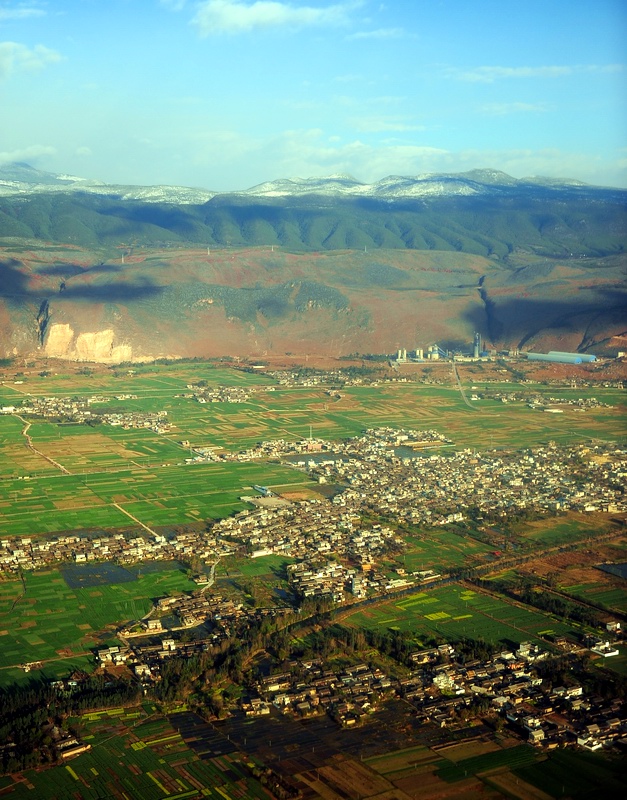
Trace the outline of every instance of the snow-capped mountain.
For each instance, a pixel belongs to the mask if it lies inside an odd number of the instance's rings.
[[[61,192],[79,192],[117,197],[126,200],[140,200],[145,202],[177,204],[203,204],[217,194],[206,189],[172,186],[142,186],[107,184],[101,181],[83,178],[70,175],[49,173],[35,169],[27,164],[15,163],[0,166],[0,196],[40,193]]]
[[[326,177],[284,178],[262,183],[245,190],[230,192],[217,192],[199,188],[160,185],[152,186],[116,185],[69,175],[44,172],[22,163],[0,166],[0,196],[57,192],[78,192],[111,196],[126,200],[183,205],[206,203],[214,197],[225,198],[229,197],[271,199],[302,198],[308,196],[332,198],[369,198],[387,201],[454,196],[492,195],[519,189],[549,190],[554,189],[582,190],[593,188],[579,181],[538,177],[517,179],[497,170],[478,169],[462,173],[441,173],[412,176],[389,176],[373,183],[364,183],[347,174],[334,174]]]
[[[545,187],[562,187],[587,186],[579,181],[539,178],[526,178],[518,180],[500,171],[488,169],[478,169],[463,173],[441,173],[404,176],[391,175],[373,183],[362,183],[350,175],[340,174],[317,178],[300,178],[280,179],[263,183],[235,194],[251,197],[282,198],[307,195],[334,197],[367,197],[383,200],[490,194],[514,188],[528,188],[533,185]]]

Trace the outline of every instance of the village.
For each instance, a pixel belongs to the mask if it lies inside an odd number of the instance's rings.
[[[23,402],[19,407],[5,406],[0,409],[0,413],[30,416],[91,425],[101,423],[126,429],[145,428],[160,434],[168,432],[172,426],[167,419],[168,412],[164,410],[151,413],[139,412],[113,412],[109,413],[95,412],[90,407],[110,402],[112,398],[102,395],[93,395],[85,397],[77,396],[31,397]],[[137,396],[132,394],[115,395],[117,401],[137,400]]]
[[[156,598],[150,613],[117,629],[117,644],[95,650],[96,664],[105,669],[129,669],[147,692],[159,684],[169,661],[212,655],[257,631],[288,630],[318,607],[339,609],[441,584],[451,579],[426,565],[420,570],[401,569],[400,558],[406,546],[398,524],[419,524],[427,530],[471,520],[479,531],[484,518],[508,520],[524,509],[550,516],[566,511],[623,513],[627,508],[624,489],[627,466],[626,449],[612,443],[560,446],[553,443],[526,449],[458,450],[438,431],[382,427],[338,443],[317,439],[263,441],[251,449],[219,456],[232,461],[279,459],[304,471],[319,485],[334,489],[329,495],[289,501],[264,486],[252,487],[257,496],[244,495],[251,507],[204,527],[162,532],[131,529],[111,534],[60,534],[50,537],[5,537],[0,540],[0,569],[13,574],[57,565],[170,561],[195,564],[196,591]],[[453,642],[410,652],[404,671],[386,670],[381,663],[328,663],[323,659],[290,660],[287,671],[262,678],[238,700],[239,712],[248,716],[291,715],[297,718],[326,713],[342,727],[361,725],[390,698],[409,704],[423,724],[455,729],[479,712],[541,749],[574,744],[595,751],[625,737],[627,722],[622,716],[622,702],[588,694],[574,678],[559,686],[547,681],[542,666],[559,658],[612,658],[622,627],[615,621],[576,642],[559,636],[548,637],[546,647],[525,641],[513,649],[497,649],[490,657],[470,658]],[[279,602],[259,604],[220,590],[215,581],[216,565],[223,559],[256,559],[271,555],[285,557],[286,592]],[[394,571],[382,565],[385,559],[398,563]]]
[[[123,564],[146,560],[168,560],[192,556],[211,564],[224,555],[239,554],[253,558],[273,553],[296,559],[322,559],[330,554],[349,561],[367,580],[381,554],[403,550],[403,541],[389,524],[363,522],[373,516],[434,528],[459,523],[471,516],[479,527],[486,516],[504,521],[524,511],[552,515],[566,511],[624,513],[627,509],[627,499],[624,488],[627,475],[627,453],[624,447],[612,443],[560,446],[554,444],[521,450],[495,450],[478,453],[468,449],[428,453],[451,443],[438,432],[379,428],[337,444],[318,440],[264,442],[252,450],[223,456],[226,460],[240,461],[305,454],[304,463],[295,463],[320,484],[333,484],[337,489],[331,499],[318,498],[290,501],[246,496],[253,506],[198,530],[162,533],[131,530],[110,535],[60,534],[50,537],[5,537],[0,540],[0,569],[8,571],[31,570],[66,561],[83,562],[113,561]],[[339,573],[336,583],[325,582],[317,593],[336,593],[339,602],[347,576]],[[376,580],[370,587],[374,592],[386,587]],[[361,593],[368,584],[358,580]],[[397,447],[403,447],[403,455],[396,454]],[[394,578],[407,580],[401,573]]]
[[[250,697],[240,704],[241,711],[250,716],[269,714],[273,708],[282,714],[305,716],[318,713],[327,713],[345,728],[367,719],[386,699],[395,696],[412,705],[417,716],[424,724],[450,728],[463,727],[470,716],[479,711],[510,726],[513,731],[534,745],[548,749],[576,744],[590,750],[600,749],[623,737],[627,731],[627,716],[621,713],[622,701],[586,695],[580,683],[573,679],[566,685],[552,685],[544,679],[538,667],[554,656],[553,652],[529,642],[523,642],[514,651],[502,650],[487,658],[466,658],[448,643],[429,649],[416,651],[410,654],[411,665],[405,678],[393,678],[375,665],[357,662],[341,669],[331,669],[322,659],[289,663],[290,671],[269,676],[257,684],[256,697]]]
[[[389,674],[377,663],[354,662],[338,667],[334,659],[297,659],[284,663],[285,671],[273,671],[250,686],[230,713],[242,713],[250,717],[274,714],[299,718],[326,713],[344,728],[366,722],[388,700],[395,697],[412,706],[416,717],[424,724],[444,728],[463,728],[476,713],[490,719],[497,730],[506,725],[512,732],[536,747],[547,749],[577,745],[591,751],[610,746],[627,735],[627,718],[622,701],[586,692],[576,677],[578,661],[591,653],[607,658],[616,652],[616,645],[590,636],[579,646],[561,636],[548,636],[547,645],[523,641],[514,650],[494,648],[492,656],[474,657],[464,647],[449,643],[407,653],[407,666],[399,671],[398,664]],[[295,619],[288,608],[250,609],[220,596],[201,598],[198,594],[193,602],[194,623],[203,622],[212,632],[194,641],[182,641],[169,634],[156,642],[159,627],[153,619],[144,624],[144,639],[123,628],[118,634],[124,644],[97,650],[97,663],[103,668],[127,666],[147,690],[161,680],[162,669],[169,660],[218,651],[221,644],[241,635],[250,626],[260,626],[265,622],[287,624]],[[559,657],[566,660],[568,676],[564,684],[557,681],[551,665]],[[609,623],[605,637],[621,637],[620,623]],[[175,610],[184,619],[190,612],[190,603]],[[171,611],[177,605],[166,597],[163,601]]]

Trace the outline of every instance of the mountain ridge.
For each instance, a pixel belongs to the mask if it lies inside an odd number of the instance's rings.
[[[260,197],[287,197],[309,195],[367,197],[389,200],[408,198],[478,195],[509,189],[532,189],[622,191],[606,187],[596,187],[571,178],[558,179],[540,176],[517,179],[501,171],[488,168],[481,168],[459,173],[428,173],[412,176],[390,175],[371,183],[365,183],[347,174],[338,173],[327,176],[303,178],[299,177],[283,178],[263,182],[243,190],[217,191],[188,186],[108,184],[102,181],[69,175],[40,171],[23,161],[0,166],[0,196],[8,196],[52,192],[79,192],[118,197],[122,199],[157,203],[202,204],[218,196],[225,198],[231,196]]]
[[[267,182],[247,192],[215,194],[202,202],[163,202],[156,186],[149,202],[110,193],[111,186],[84,192],[85,182],[66,175],[47,177],[29,167],[15,164],[4,176],[32,180],[39,189],[0,196],[0,355],[36,353],[70,359],[114,362],[176,356],[293,354],[389,353],[442,341],[454,346],[471,341],[476,330],[490,347],[610,351],[608,342],[627,333],[625,282],[626,191],[516,179],[491,169],[427,179],[427,191],[419,178],[388,176],[373,187],[347,175]]]

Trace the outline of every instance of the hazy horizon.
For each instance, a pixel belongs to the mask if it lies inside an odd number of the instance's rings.
[[[513,7],[491,0],[468,4],[461,0],[376,2],[367,0],[112,0],[105,4],[92,0],[0,0],[0,97],[11,118],[0,133],[0,164],[22,160],[40,169],[121,184],[191,186],[219,192],[240,190],[281,178],[348,174],[367,184],[388,176],[496,169],[518,178],[533,176],[574,179],[598,186],[627,187],[625,50],[627,10],[621,0],[602,0],[593,6],[586,0],[529,1]]]

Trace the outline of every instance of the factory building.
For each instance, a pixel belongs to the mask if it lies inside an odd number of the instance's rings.
[[[539,353],[530,353],[526,354],[529,361],[537,361],[557,363],[575,364],[579,364],[583,363],[580,355],[576,354],[561,354]]]
[[[578,357],[581,359],[581,363],[590,363],[596,361],[596,356],[591,354],[586,354],[572,353],[560,351],[554,351],[550,350],[548,354],[554,356],[569,356]]]

